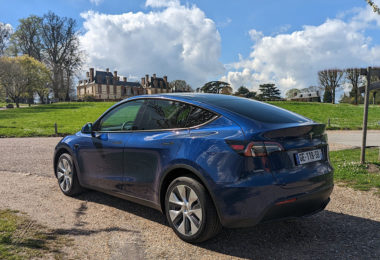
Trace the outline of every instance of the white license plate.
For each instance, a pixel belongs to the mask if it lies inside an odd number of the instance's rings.
[[[318,150],[313,150],[296,154],[296,160],[298,165],[321,160],[322,158],[322,153],[321,149],[316,149]]]

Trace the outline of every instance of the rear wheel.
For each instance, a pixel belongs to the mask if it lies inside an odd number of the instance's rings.
[[[60,188],[63,193],[68,196],[74,196],[80,194],[83,190],[83,189],[80,185],[78,180],[76,171],[71,155],[67,153],[63,153],[59,158],[57,164],[56,171],[56,175],[58,182]]]
[[[178,236],[186,242],[195,243],[204,241],[216,235],[221,229],[221,225],[214,205],[209,195],[204,186],[194,179],[189,177],[179,177],[170,184],[166,193],[165,202],[165,209],[168,222]]]

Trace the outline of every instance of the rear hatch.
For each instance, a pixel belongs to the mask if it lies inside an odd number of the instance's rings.
[[[299,168],[300,166],[309,167],[319,163],[328,161],[328,151],[327,136],[325,133],[325,125],[315,123],[312,124],[278,129],[260,133],[259,135],[262,140],[278,143],[282,147],[281,151],[275,151],[268,154],[271,171],[281,171]]]

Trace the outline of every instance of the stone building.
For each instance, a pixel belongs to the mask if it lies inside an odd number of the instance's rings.
[[[295,96],[289,99],[291,101],[311,102],[321,102],[321,99],[319,91],[315,91],[317,92],[310,92],[302,93],[304,92],[299,93],[295,93]]]
[[[145,90],[146,92],[146,94],[152,94],[167,93],[171,92],[168,81],[167,80],[167,76],[163,76],[163,78],[156,77],[156,73],[155,75],[154,73],[149,82],[149,75],[147,74],[146,73],[145,78],[141,78],[141,84]]]
[[[127,77],[123,77],[122,82],[116,71],[112,74],[108,68],[104,71],[94,71],[94,67],[90,69],[86,74],[86,79],[82,80],[79,80],[77,88],[77,96],[79,100],[83,99],[87,96],[89,96],[96,100],[120,100],[131,96],[147,94],[166,93],[171,92],[167,80],[167,76],[161,78],[157,78],[155,73],[149,80],[149,74],[139,82],[131,82],[127,81]]]

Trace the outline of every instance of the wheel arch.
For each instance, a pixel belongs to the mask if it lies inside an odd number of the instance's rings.
[[[74,163],[74,167],[76,168],[76,172],[78,173],[78,167],[76,159],[72,151],[69,147],[65,145],[60,145],[62,146],[57,147],[55,152],[53,161],[54,171],[55,177],[56,175],[56,169],[58,161],[59,158],[62,154],[67,153],[71,156]]]
[[[218,205],[215,203],[214,195],[211,191],[210,186],[207,180],[199,171],[192,167],[188,165],[180,164],[182,165],[177,165],[172,167],[166,171],[163,175],[160,185],[159,194],[159,201],[161,210],[164,215],[165,213],[165,199],[166,191],[172,181],[177,178],[185,176],[193,178],[202,184],[205,188],[207,192],[210,196],[213,203],[216,209],[219,220],[221,220],[221,218]]]

